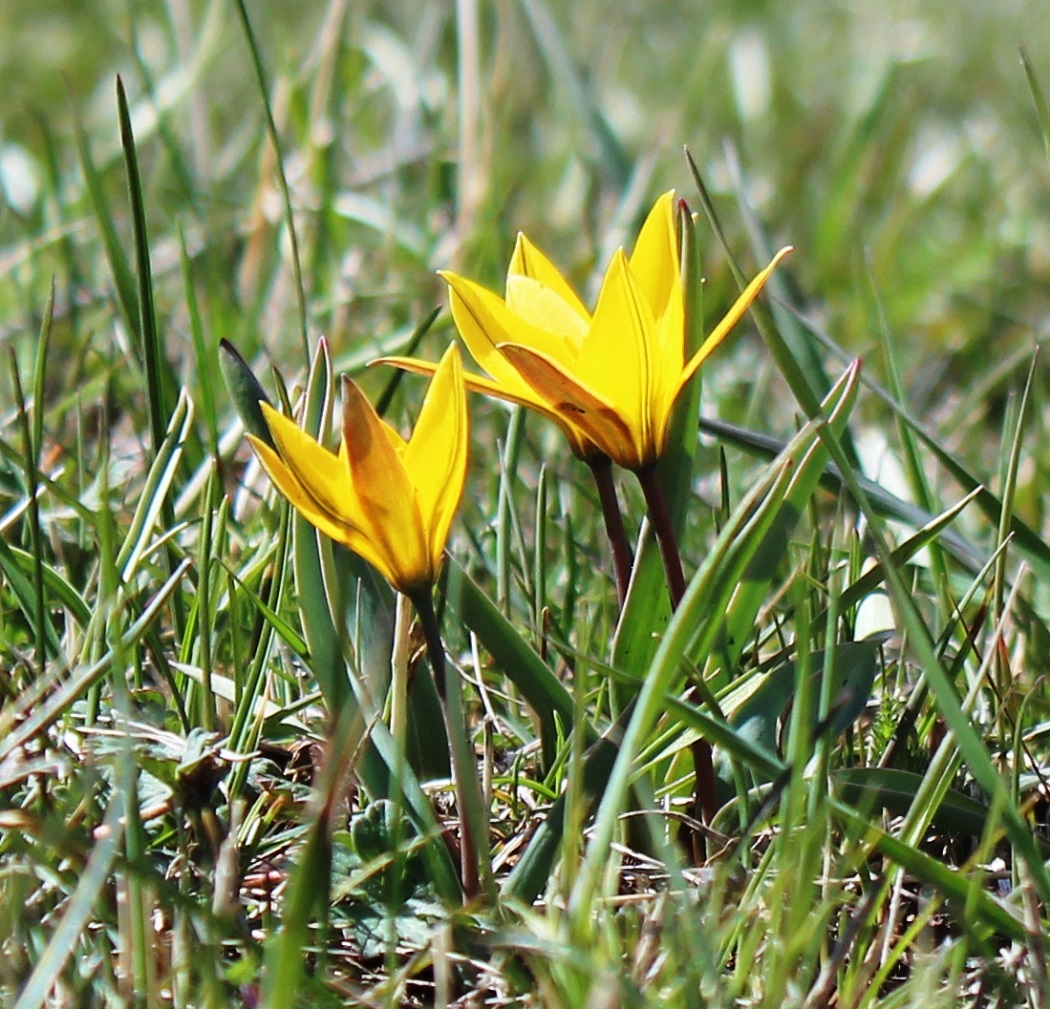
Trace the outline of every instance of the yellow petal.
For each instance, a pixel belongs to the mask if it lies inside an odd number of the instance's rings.
[[[690,360],[684,369],[678,383],[679,391],[692,377],[703,363],[725,338],[758,295],[780,261],[792,251],[792,247],[788,246],[778,251],[769,265],[756,275],[737,299],[729,311],[722,319]]]
[[[632,428],[627,424],[616,406],[594,391],[582,386],[575,377],[566,373],[559,364],[528,348],[507,344],[501,346],[501,350],[552,409],[561,415],[569,423],[583,431],[599,450],[626,468],[637,469],[647,460],[643,458],[643,447],[636,442]]]
[[[674,204],[675,194],[672,189],[658,199],[647,216],[637,240],[630,261],[631,272],[645,300],[650,304],[655,318],[660,318],[674,292],[681,287],[680,255],[674,217]]]
[[[558,270],[542,252],[529,241],[527,237],[519,233],[508,271],[508,283],[512,275],[519,275],[537,281],[556,295],[576,315],[586,323],[589,319],[589,313],[576,294]],[[508,291],[508,304],[511,297]]]
[[[344,377],[342,385],[343,401],[343,434],[347,461],[361,514],[361,526],[376,552],[384,559],[389,571],[384,573],[398,591],[407,592],[431,580],[421,521],[413,490],[400,455],[391,442],[385,426],[370,403],[354,382]]]
[[[506,287],[506,305],[516,316],[541,330],[562,338],[565,344],[562,354],[566,363],[578,353],[581,343],[587,334],[590,323],[590,316],[582,316],[555,291],[531,277],[513,274],[508,276]]]
[[[536,327],[513,313],[507,306],[503,299],[475,283],[451,273],[441,273],[450,287],[450,304],[454,321],[470,353],[480,368],[515,395],[528,395],[525,384],[497,350],[497,345],[504,342],[512,342],[531,347],[560,360],[564,350],[564,339]]]
[[[370,563],[388,580],[392,580],[393,575],[385,558],[377,553],[366,533],[356,526],[340,521],[319,505],[293,473],[270,447],[249,434],[248,439],[257,454],[264,469],[278,490],[301,515],[324,535],[346,546]]]
[[[308,495],[316,502],[316,506],[338,524],[359,525],[355,495],[347,475],[337,456],[323,447],[290,419],[263,402],[261,406],[280,458]]]
[[[530,408],[539,412],[560,423],[560,419],[515,371],[515,390],[508,389],[505,385],[488,378],[464,372],[463,381],[467,389]],[[433,376],[438,368],[435,363],[416,359],[392,356],[374,360],[369,364],[388,364],[416,374]]]
[[[651,309],[641,296],[622,250],[618,249],[606,274],[592,323],[592,327],[573,371],[579,384],[586,387],[611,404],[640,441],[645,439],[651,369],[654,365],[654,322]]]
[[[466,474],[469,436],[463,375],[457,346],[453,343],[445,353],[427,390],[415,427],[404,456],[404,466],[410,482],[415,489],[416,500],[425,532],[432,570],[437,574],[452,521],[462,495]]]

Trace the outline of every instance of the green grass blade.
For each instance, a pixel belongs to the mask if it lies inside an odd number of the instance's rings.
[[[220,456],[217,404],[214,373],[215,357],[214,350],[209,350],[206,340],[198,302],[193,266],[187,250],[185,236],[180,226],[178,233],[180,266],[194,353],[196,381],[199,385],[201,405],[208,434],[208,452],[216,460]]]
[[[267,133],[274,152],[274,157],[291,251],[291,263],[296,289],[296,298],[301,346],[304,361],[309,363],[310,357],[306,295],[297,232],[280,140],[269,97],[269,92],[260,54],[244,0],[235,0],[235,7],[241,22],[255,74],[266,122]]]
[[[40,577],[51,605],[60,604],[74,620],[84,629],[91,620],[91,611],[85,599],[63,575],[58,568],[43,563],[38,570],[36,554],[10,545],[0,536],[0,568],[10,579],[12,566],[16,566],[22,573],[35,579]],[[53,623],[48,633],[49,647],[55,647],[59,641]]]
[[[28,518],[33,559],[32,600],[30,608],[25,611],[34,630],[36,663],[40,673],[48,656],[49,636],[53,641],[55,633],[45,608],[43,572],[43,537],[37,489],[38,485],[38,451],[35,445],[19,371],[17,355],[13,346],[8,346],[11,368],[11,380],[17,404],[17,420],[21,436],[24,477],[28,506]],[[39,403],[35,409],[39,413]]]
[[[1022,45],[1019,49],[1022,65],[1032,97],[1036,112],[1048,162],[1050,165],[1050,108],[1048,108],[1044,93],[1033,66],[1026,47]]]
[[[631,161],[616,137],[590,91],[580,76],[565,46],[565,37],[544,0],[519,0],[548,70],[551,80],[564,89],[573,112],[591,143],[592,150],[588,152],[614,192],[621,192],[626,188],[631,170]]]
[[[726,673],[731,673],[751,636],[753,624],[776,576],[786,558],[792,534],[818,485],[827,460],[827,453],[818,440],[818,425],[807,424],[783,452],[787,457],[799,460],[787,492],[779,519],[766,538],[733,596],[726,619],[724,643],[717,654]],[[822,405],[828,426],[837,432],[845,431],[855,401],[859,385],[859,362],[855,362],[843,375],[826,397]]]
[[[449,560],[448,604],[452,612],[471,630],[523,696],[540,720],[545,735],[554,733],[556,717],[567,728],[572,726],[575,716],[572,696],[524,638],[474,582],[454,561]]]
[[[297,603],[304,636],[309,648],[310,664],[330,712],[338,715],[352,698],[339,633],[333,622],[332,614],[342,612],[344,607],[331,605],[325,586],[320,556],[319,535],[312,525],[298,513],[293,517],[293,569],[297,593]],[[320,340],[311,366],[303,406],[302,426],[306,432],[325,445],[330,430],[333,401],[333,378],[326,340]],[[345,595],[345,585],[336,588],[340,595]]]
[[[70,957],[74,955],[84,930],[89,926],[110,876],[111,868],[119,853],[118,849],[123,839],[124,793],[115,790],[100,829],[99,839],[93,846],[86,864],[80,872],[75,890],[63,909],[61,917],[51,934],[47,945],[37,960],[32,974],[21,989],[14,1005],[15,1009],[42,1009]]]
[[[943,895],[963,905],[973,904],[977,918],[986,932],[996,931],[1025,946],[1030,940],[1024,924],[985,890],[983,882],[978,874],[960,872],[947,866],[916,848],[902,842],[876,825],[870,816],[838,802],[833,802],[832,807],[840,818],[869,841],[870,846]]]
[[[131,335],[139,330],[138,307],[135,278],[116,228],[115,219],[106,194],[104,183],[92,156],[87,135],[79,118],[74,116],[74,129],[81,169],[83,173],[96,224],[99,229],[115,287],[118,303],[126,330]],[[141,351],[137,343],[133,343],[137,355]]]
[[[140,354],[146,376],[147,410],[154,454],[159,452],[165,433],[177,383],[165,353],[158,328],[154,303],[152,274],[142,186],[127,100],[122,80],[117,76],[116,88],[121,137],[127,173],[136,265],[138,318],[132,332],[138,333]],[[166,515],[166,525],[173,525],[173,516]]]
[[[855,478],[868,495],[873,507],[884,517],[903,523],[916,529],[925,529],[937,523],[937,517],[917,506],[898,497],[867,478],[855,474]],[[778,439],[719,420],[704,418],[701,422],[701,428],[716,437],[764,458],[774,458],[784,450],[785,444]],[[981,552],[976,544],[954,530],[945,529],[940,532],[941,543],[968,570],[975,571],[981,568]],[[821,472],[820,483],[826,489],[837,494],[843,493],[844,482],[837,466],[829,462]],[[986,492],[983,486],[976,483],[968,489],[965,501],[978,503]]]
[[[185,443],[191,431],[194,414],[192,402],[184,393],[179,399],[171,416],[167,432],[157,444],[143,490],[131,522],[115,561],[125,583],[130,580],[144,557],[153,548],[153,538],[158,522],[164,521],[169,529],[174,525],[174,518],[168,524],[165,518],[173,513],[171,498]]]
[[[33,697],[26,698],[26,704],[14,704],[0,715],[0,762],[63,715],[69,707],[110,671],[114,660],[114,649],[110,649],[95,664],[76,671],[39,705]],[[137,618],[120,638],[119,645],[122,652],[128,653],[141,642],[159,616],[178,584],[192,565],[187,558],[156,592]]]
[[[566,791],[556,799],[506,880],[501,890],[501,898],[506,901],[530,904],[545,890],[555,867],[567,820],[569,795]],[[597,800],[604,792],[616,760],[623,731],[633,710],[633,706],[629,706],[621,714],[617,722],[590,747],[583,756],[578,788],[574,800],[584,808],[577,810],[577,820],[585,820]]]

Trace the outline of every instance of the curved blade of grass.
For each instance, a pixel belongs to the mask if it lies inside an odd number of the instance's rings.
[[[73,120],[79,160],[97,226],[100,233],[116,291],[117,300],[127,333],[132,334],[138,331],[138,305],[134,275],[126,256],[122,242],[118,235],[114,217],[106,193],[105,186],[90,151],[87,135],[79,117],[74,115]],[[132,343],[137,354],[140,349],[137,344]]]
[[[24,568],[4,538],[0,537],[0,570],[18,602],[18,607],[22,612],[29,626],[34,628],[37,635],[43,637],[38,644],[43,647],[42,663],[44,655],[57,656],[62,652],[61,640],[53,621],[45,610],[41,620],[40,598],[45,582],[43,571],[38,569],[38,555],[36,551],[29,553],[21,552],[28,564],[28,572]]]
[[[1001,482],[1001,493],[1002,509],[997,530],[997,544],[998,555],[995,568],[994,583],[994,619],[999,620],[1002,616],[1008,578],[1006,569],[1008,556],[1007,550],[1002,548],[1011,540],[1010,525],[1016,490],[1023,436],[1028,416],[1028,406],[1039,355],[1037,348],[1033,355],[1027,378],[1016,413],[1016,422],[1012,435],[1009,452],[1005,460],[1005,470]]]
[[[61,918],[52,931],[46,947],[38,956],[32,973],[20,991],[13,1009],[42,1009],[68,961],[77,951],[84,932],[96,911],[96,907],[109,880],[111,869],[123,839],[124,793],[119,789],[114,791],[99,833],[86,864],[80,872],[76,888],[62,909]]]
[[[138,319],[132,330],[139,336],[139,351],[145,372],[147,391],[147,410],[154,454],[158,453],[165,434],[170,408],[177,385],[172,368],[166,357],[157,325],[153,294],[152,276],[142,188],[127,99],[122,80],[119,74],[116,79],[116,89],[121,138],[127,172],[136,265]],[[166,518],[166,525],[174,524]]]
[[[554,802],[513,868],[501,890],[501,899],[530,904],[544,891],[556,863],[566,823],[568,792],[563,792]],[[574,799],[585,808],[576,811],[574,823],[586,822],[595,803],[606,787],[615,762],[623,732],[633,711],[633,705],[629,704],[620,715],[616,723],[595,742],[582,757],[579,780],[580,784]]]
[[[124,582],[129,582],[143,557],[152,546],[152,538],[158,523],[162,518],[168,528],[174,527],[174,519],[167,525],[167,514],[171,509],[171,493],[182,455],[183,447],[191,431],[194,414],[192,402],[183,391],[171,416],[167,433],[157,445],[138,504],[115,562]]]
[[[43,539],[37,490],[38,482],[39,441],[35,441],[30,422],[19,370],[17,353],[13,345],[8,346],[11,369],[11,380],[17,404],[17,421],[21,436],[24,479],[28,509],[28,524],[31,534],[33,573],[31,581],[32,599],[29,609],[24,609],[35,638],[35,656],[38,673],[42,672],[52,642],[57,636],[45,606],[43,574]],[[42,412],[42,401],[38,399],[34,407],[34,415]],[[45,316],[45,330],[50,330],[49,317]],[[51,299],[53,305],[53,284]]]
[[[60,605],[82,627],[86,627],[91,619],[91,611],[84,598],[62,574],[59,570],[45,563],[38,570],[51,606]],[[13,565],[25,574],[31,574],[36,577],[37,568],[35,555],[20,548],[11,546],[0,536],[0,568],[10,580]],[[18,589],[12,584],[17,593]]]
[[[607,178],[609,184],[616,193],[626,188],[631,171],[631,161],[617,139],[593,97],[578,73],[564,44],[563,35],[544,0],[520,0],[522,7],[553,82],[564,89],[572,109],[594,146],[595,161]]]
[[[890,555],[892,563],[902,569],[919,552],[934,542],[940,542],[951,531],[947,528],[976,497],[976,492],[971,492],[939,516],[933,519],[893,550]],[[844,589],[840,597],[840,607],[844,609],[855,605],[881,585],[883,581],[880,562],[876,562],[870,569]]]
[[[431,310],[413,330],[404,349],[398,352],[404,356],[414,356],[422,339],[430,330],[441,312],[441,307],[437,306]],[[384,418],[402,380],[407,373],[401,369],[392,369],[392,374],[376,402],[375,408],[378,415]]]
[[[876,395],[915,435],[967,494],[976,490],[975,503],[990,524],[998,528],[1002,520],[1003,508],[1000,499],[950,453],[919,419],[893,397],[888,390],[866,373],[862,378],[865,388]],[[1017,515],[1009,515],[1009,527],[1016,549],[1020,550],[1041,579],[1050,582],[1050,545]],[[850,357],[810,319],[803,317],[798,311],[794,312],[814,334],[828,351],[845,360]],[[856,478],[864,488],[873,504],[880,505],[879,489],[866,481],[859,473],[854,473]],[[981,554],[978,550],[973,557],[979,567]]]
[[[918,529],[924,529],[938,524],[938,519],[923,509],[894,495],[875,483],[860,475],[854,477],[868,494],[873,507],[886,517]],[[785,449],[784,443],[773,437],[712,418],[701,418],[701,429],[718,438],[761,457],[774,458]],[[941,529],[940,534],[941,543],[952,555],[969,570],[976,571],[981,567],[981,554],[976,545],[960,534],[950,529]],[[834,463],[826,463],[820,474],[820,485],[835,493],[841,493],[844,485],[840,471]],[[982,484],[976,484],[968,490],[965,502],[977,501],[986,490]]]
[[[777,366],[785,376],[792,391],[807,416],[813,418],[819,415],[820,400],[828,387],[821,368],[819,375],[797,359],[794,350],[771,322],[767,313],[757,301],[752,307],[752,316]],[[733,256],[709,194],[690,152],[686,149],[686,160],[698,192],[701,203],[712,227],[726,254],[728,264],[741,291],[746,285],[746,278]]]
[[[273,149],[286,226],[289,237],[293,274],[296,286],[296,299],[302,352],[304,361],[309,362],[310,358],[306,298],[297,233],[288,182],[285,171],[281,145],[269,98],[269,92],[261,59],[244,0],[235,0],[235,6],[243,28],[258,86],[260,98],[265,115],[267,133]]]
[[[827,461],[827,452],[818,439],[818,424],[806,424],[784,450],[783,455],[800,460],[791,479],[778,520],[766,536],[733,596],[726,616],[724,638],[717,652],[725,675],[731,675],[751,635],[754,622],[789,548],[791,535],[817,487]],[[837,433],[845,430],[856,398],[859,385],[860,363],[856,360],[839,379],[822,404],[826,424]]]
[[[975,918],[990,931],[994,930],[1015,941],[1027,946],[1031,938],[1024,924],[986,890],[979,876],[955,870],[879,828],[868,814],[856,810],[840,801],[832,800],[831,807],[839,817],[863,838],[872,849],[877,850],[906,871],[960,905],[973,908]]]
[[[858,809],[881,807],[896,816],[903,816],[907,814],[926,777],[911,771],[890,768],[856,767],[834,769],[831,774],[834,791],[845,802]],[[990,812],[989,806],[953,789],[949,789],[933,813],[931,821],[935,826],[977,838],[983,834]]]
[[[1048,162],[1050,164],[1050,110],[1047,105],[1043,90],[1036,75],[1026,48],[1023,44],[1019,49],[1019,53],[1026,78],[1033,100]]]
[[[220,561],[229,576],[251,601],[270,629],[276,633],[286,645],[302,658],[309,658],[310,653],[307,641],[259,594],[254,591],[225,561]]]
[[[309,648],[310,665],[329,710],[337,716],[352,697],[339,633],[333,622],[333,613],[342,612],[342,608],[331,604],[326,592],[320,556],[319,535],[313,526],[297,512],[293,519],[293,569],[297,593],[297,602],[303,633]],[[331,421],[334,385],[326,339],[320,339],[311,365],[303,403],[301,425],[306,432],[323,444],[327,443]]]
[[[770,752],[775,752],[777,745],[777,724],[793,697],[797,686],[796,658],[791,658],[775,667],[763,676],[753,678],[740,690],[720,699],[721,710],[735,728],[745,731],[747,738],[757,742]],[[879,641],[841,641],[835,645],[834,682],[835,693],[829,720],[824,730],[833,739],[856,721],[866,708],[878,669]],[[818,650],[810,654],[808,672],[815,685],[819,684],[825,651]],[[821,720],[816,709],[810,708],[810,727],[815,729]]]
[[[208,434],[208,452],[213,459],[219,458],[220,447],[214,377],[215,349],[209,349],[205,336],[193,273],[193,265],[187,250],[184,232],[180,226],[178,231],[179,256],[183,287],[185,293],[188,319],[194,352],[196,379],[199,384],[201,405]]]

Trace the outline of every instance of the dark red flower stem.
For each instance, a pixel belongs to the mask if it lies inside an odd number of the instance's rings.
[[[657,539],[665,574],[672,610],[676,610],[685,592],[685,581],[676,536],[664,494],[654,464],[636,471],[645,499],[649,519]]]
[[[591,470],[597,490],[605,527],[610,544],[613,559],[619,606],[622,611],[625,602],[633,565],[633,554],[621,513],[615,487],[611,461],[608,456],[601,454],[586,459]]]
[[[676,536],[664,494],[654,466],[649,466],[637,471],[647,506],[648,517],[656,536],[664,568],[672,610],[677,610],[685,593],[686,586]],[[702,823],[710,824],[718,810],[717,786],[711,745],[706,739],[699,739],[690,746],[694,764],[695,786],[693,812]],[[693,860],[699,865],[704,861],[702,836],[694,832],[692,836]],[[700,704],[700,699],[694,688],[689,693],[689,699],[694,703]]]

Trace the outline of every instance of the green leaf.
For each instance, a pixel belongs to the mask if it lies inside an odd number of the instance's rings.
[[[464,570],[450,559],[447,598],[452,612],[471,630],[523,696],[539,719],[546,753],[548,746],[553,746],[556,738],[555,718],[559,718],[564,727],[572,726],[576,717],[572,696],[542,659]]]
[[[925,776],[906,770],[876,767],[858,767],[835,769],[831,775],[835,794],[845,802],[859,810],[864,811],[881,808],[896,816],[907,815],[925,780]],[[932,815],[931,822],[937,827],[978,838],[984,833],[990,814],[990,806],[950,788]],[[1050,854],[1050,847],[1044,846]]]
[[[237,349],[224,338],[220,343],[219,363],[223,378],[237,412],[247,432],[258,438],[270,447],[276,449],[261,407],[261,403],[272,404],[270,399],[247,363]]]
[[[304,635],[309,649],[309,662],[329,710],[337,715],[352,698],[339,632],[333,622],[333,611],[325,587],[320,556],[319,534],[313,526],[297,512],[293,519],[293,569],[297,593],[297,604]],[[301,425],[306,432],[324,445],[329,437],[334,386],[326,340],[320,339],[312,362],[303,403]]]
[[[764,676],[752,677],[739,690],[719,699],[720,707],[733,726],[768,752],[776,752],[778,735],[777,722],[784,715],[797,687],[796,665],[798,660],[793,658],[779,664]],[[878,660],[880,641],[870,640],[840,642],[835,647],[833,668],[836,674],[830,719],[824,731],[833,739],[855,722],[865,710],[879,666]],[[819,683],[825,659],[823,650],[817,650],[809,656],[808,671],[815,684]],[[816,729],[818,720],[815,708],[812,712],[812,728]]]

